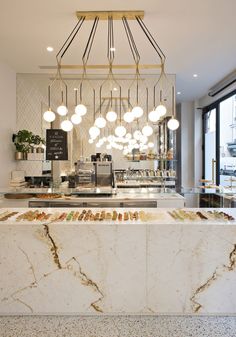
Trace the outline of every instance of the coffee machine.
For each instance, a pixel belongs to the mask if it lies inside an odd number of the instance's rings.
[[[75,175],[76,187],[82,187],[87,188],[85,187],[92,188],[90,187],[108,188],[112,189],[114,186],[113,168],[113,164],[111,156],[98,153],[91,156],[91,161],[78,161],[75,166]]]
[[[97,161],[93,163],[95,167],[95,176],[96,186],[99,187],[114,187],[113,180],[113,174],[112,165],[112,161]]]

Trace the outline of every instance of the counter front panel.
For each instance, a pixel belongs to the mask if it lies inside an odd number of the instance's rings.
[[[117,217],[114,221],[106,213],[113,215],[112,210],[106,210],[104,217],[101,210],[93,210],[95,219],[79,220],[79,214],[75,217],[76,209],[40,209],[37,220],[34,216],[24,218],[24,214],[38,210],[17,209],[15,214],[8,218],[8,212],[0,218],[0,250],[0,315],[15,314],[164,314],[234,314],[236,310],[236,297],[235,293],[236,275],[236,223],[231,217],[219,212],[208,213],[201,210],[179,212],[175,213],[173,209],[136,210],[137,214],[132,211],[124,209],[117,209]],[[233,209],[223,209],[224,213],[235,215]],[[1,209],[1,214],[10,210]],[[125,211],[129,218],[124,220]],[[40,217],[40,212],[47,214]],[[120,212],[122,219],[118,220]]]

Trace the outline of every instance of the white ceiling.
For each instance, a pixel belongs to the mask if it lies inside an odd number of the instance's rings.
[[[20,73],[40,73],[39,65],[55,65],[55,55],[66,38],[76,23],[75,10],[136,10],[140,9],[145,11],[144,21],[167,56],[166,65],[166,72],[176,74],[177,84],[177,91],[181,91],[181,95],[177,98],[182,101],[192,100],[200,97],[206,93],[210,87],[236,68],[236,45],[235,41],[236,23],[235,17],[236,9],[236,0],[151,0],[142,1],[138,0],[85,0],[42,0],[38,1],[26,0],[0,0],[0,59],[8,64]],[[100,22],[94,47],[91,53],[91,63],[104,63],[106,56],[106,47],[107,31],[105,23]],[[155,54],[151,48],[145,45],[145,39],[139,27],[132,24],[134,34],[141,56],[141,63],[151,63],[156,61]],[[117,63],[129,63],[127,59],[130,55],[127,43],[122,36],[119,23],[115,23],[115,41],[117,48],[116,55]],[[79,50],[86,39],[91,25],[91,21],[81,32],[79,39],[71,48],[64,63],[81,63],[79,56]],[[49,53],[45,50],[48,45],[54,46],[55,52]],[[198,78],[193,78],[194,73],[198,73]]]

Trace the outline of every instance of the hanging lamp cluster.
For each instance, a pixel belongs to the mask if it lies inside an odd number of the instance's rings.
[[[46,121],[51,122],[55,120],[57,114],[61,119],[61,128],[65,131],[71,131],[74,125],[81,124],[83,118],[89,111],[83,99],[83,85],[86,80],[93,91],[93,122],[88,131],[90,137],[88,141],[91,145],[96,141],[96,146],[106,145],[108,149],[113,147],[124,151],[124,153],[135,148],[152,148],[153,144],[148,137],[152,137],[154,131],[152,125],[167,116],[172,116],[167,125],[170,130],[176,130],[179,124],[175,116],[175,89],[173,85],[169,80],[165,73],[165,61],[166,57],[146,26],[143,21],[143,11],[104,11],[100,12],[77,12],[78,22],[62,46],[56,56],[57,64],[57,72],[54,79],[48,88],[48,108],[43,116]],[[93,24],[82,56],[82,66],[79,66],[83,71],[80,83],[75,90],[75,98],[74,111],[69,111],[68,106],[67,89],[67,85],[61,74],[61,69],[67,69],[62,64],[62,60],[86,20],[93,20]],[[143,85],[140,73],[140,69],[148,67],[140,64],[140,54],[129,24],[128,20],[135,20],[150,44],[157,54],[160,61],[157,65],[149,65],[150,68],[160,68],[160,73],[152,91],[153,100],[152,109],[149,109],[149,105],[150,87],[145,86],[146,90],[146,106],[144,114],[144,103],[140,101],[140,96],[141,86]],[[88,62],[95,38],[99,20],[107,20],[107,64],[104,68],[108,68],[108,73],[101,85],[97,94],[91,83],[87,75],[87,71],[90,67]],[[122,65],[114,65],[116,47],[114,36],[114,20],[118,20],[122,21],[123,26],[130,50],[134,63],[129,69],[135,69],[134,76],[128,89],[117,79],[113,72],[114,68],[122,69]],[[60,95],[61,99],[55,113],[51,106],[51,92],[59,82],[60,88]],[[109,106],[104,110],[105,101],[103,94],[108,83],[109,85]],[[125,91],[127,95],[127,104],[124,104],[124,99],[121,94]],[[110,133],[106,138],[103,134],[105,129],[109,129]],[[171,98],[165,92],[169,92],[170,86],[172,90]],[[99,101],[99,107],[96,111],[96,101]],[[171,111],[168,111],[167,101],[171,107]],[[93,69],[99,69],[99,66],[93,65]],[[119,103],[114,106],[114,101]],[[129,68],[126,64],[125,69]]]

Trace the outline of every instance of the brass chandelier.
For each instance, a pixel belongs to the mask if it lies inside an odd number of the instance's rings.
[[[179,123],[175,116],[175,86],[169,81],[165,71],[165,55],[148,29],[143,21],[144,11],[90,11],[88,12],[76,12],[78,21],[72,31],[63,44],[56,56],[57,68],[55,77],[48,87],[48,107],[43,116],[47,122],[52,122],[56,119],[56,113],[60,116],[65,119],[61,122],[61,128],[65,131],[69,132],[73,129],[73,125],[77,125],[83,122],[83,117],[89,112],[83,99],[83,86],[86,80],[93,92],[93,124],[89,129],[89,143],[97,141],[96,146],[100,146],[107,142],[107,149],[113,147],[124,151],[124,155],[136,148],[143,150],[153,146],[153,142],[148,142],[148,138],[153,134],[153,123],[156,123],[167,115],[166,99],[163,92],[163,87],[169,87],[171,91],[171,117],[168,122],[167,125],[170,130],[177,130]],[[76,37],[82,26],[89,20],[94,20],[83,52],[81,65],[66,65],[62,63],[63,59]],[[107,64],[97,65],[88,64],[90,55],[96,35],[98,25],[100,20],[107,20]],[[116,49],[114,35],[114,23],[115,19],[121,21],[123,26],[134,64],[116,65],[114,63]],[[159,62],[155,64],[141,64],[139,51],[129,24],[130,19],[135,21],[154,50],[158,57]],[[65,80],[62,76],[61,71],[65,70],[78,69],[82,71],[82,75],[80,85],[75,91],[75,108],[73,113],[68,111],[68,89]],[[139,101],[141,77],[140,72],[141,69],[160,69],[154,88],[146,87],[146,109],[144,117],[144,110]],[[101,84],[97,94],[99,97],[99,108],[96,112],[95,105],[96,93],[86,72],[91,69],[95,70],[100,69],[107,70],[107,74],[105,79]],[[134,70],[133,79],[126,93],[127,97],[127,109],[124,103],[124,89],[113,72],[114,69],[125,70]],[[112,89],[108,92],[109,102],[109,106],[105,115],[102,110],[104,102],[103,95],[104,88],[106,83],[110,83],[115,88],[118,93],[118,97],[113,97]],[[51,107],[51,91],[56,89],[54,89],[56,81],[60,86],[60,90],[61,102],[55,113]],[[114,131],[107,137],[101,137],[97,140],[102,133],[101,131],[108,127]],[[153,109],[149,112],[149,98],[151,90],[153,94]],[[114,99],[119,101],[119,111],[115,111],[113,104]],[[135,102],[131,102],[130,95],[131,91],[135,91]],[[124,111],[122,114],[122,106]],[[143,125],[143,118],[145,121]]]

